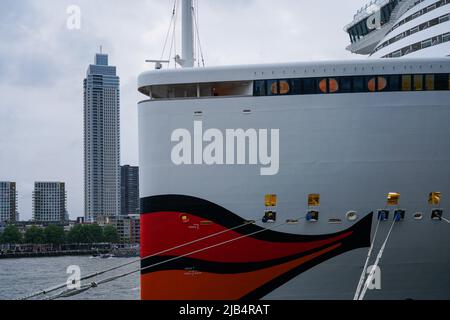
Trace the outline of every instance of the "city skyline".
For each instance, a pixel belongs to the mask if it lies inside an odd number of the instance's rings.
[[[31,220],[31,197],[34,181],[66,181],[68,194],[68,211],[72,219],[84,214],[83,188],[83,115],[82,104],[83,90],[80,79],[84,78],[86,66],[101,44],[116,66],[121,77],[122,108],[121,113],[121,126],[122,164],[138,165],[137,114],[137,102],[141,99],[136,89],[136,80],[139,73],[154,67],[145,63],[145,59],[159,58],[171,17],[173,3],[154,1],[136,1],[132,3],[77,1],[55,1],[44,0],[38,3],[27,0],[19,1],[5,0],[0,15],[5,27],[0,29],[0,34],[4,40],[0,45],[0,90],[3,99],[0,110],[0,145],[3,151],[0,155],[0,180],[17,182],[20,219]],[[349,42],[348,36],[342,29],[353,17],[354,10],[366,3],[361,0],[352,0],[337,4],[324,0],[311,4],[306,1],[283,0],[277,3],[254,1],[240,1],[235,3],[200,1],[199,20],[200,33],[207,66],[272,62],[357,58],[344,50]],[[67,8],[75,3],[81,10],[81,29],[68,31],[66,24],[68,17]],[[325,4],[329,9],[327,13],[321,9]],[[109,12],[100,18],[97,12]],[[259,19],[264,19],[268,23],[260,24]],[[324,23],[315,20],[319,15]],[[233,24],[227,23],[233,16]]]

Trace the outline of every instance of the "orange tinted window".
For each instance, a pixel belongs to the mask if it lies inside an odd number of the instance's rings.
[[[335,79],[329,79],[329,91],[330,93],[334,93],[338,91],[339,89],[339,85],[337,80]]]
[[[410,75],[403,75],[402,78],[402,91],[409,91],[411,90],[412,76]]]
[[[386,78],[382,77],[378,77],[378,91],[383,91],[387,86],[387,82]]]
[[[280,81],[279,85],[280,89],[280,94],[288,94],[290,91],[290,87],[288,82],[286,81]]]
[[[426,90],[434,90],[435,86],[435,84],[434,86],[435,80],[434,75],[426,75],[425,80],[425,84]]]
[[[272,207],[277,206],[277,195],[273,194],[267,194],[265,197],[265,206],[268,207]]]
[[[387,204],[391,206],[395,206],[399,204],[400,197],[400,193],[394,192],[392,192],[388,194]]]
[[[431,192],[429,196],[429,201],[428,201],[430,205],[432,205],[439,206],[441,201],[441,192]]]
[[[278,86],[277,82],[273,82],[271,86],[271,93],[275,95],[278,94]]]
[[[422,91],[423,89],[423,76],[421,75],[414,75],[414,90],[417,91]]]
[[[308,206],[320,206],[320,194],[310,194],[308,197]]]
[[[370,79],[368,83],[368,87],[369,91],[373,92],[376,91],[376,80],[377,79],[373,78],[371,79]]]
[[[322,93],[327,93],[327,79],[322,79],[319,83],[319,88]]]

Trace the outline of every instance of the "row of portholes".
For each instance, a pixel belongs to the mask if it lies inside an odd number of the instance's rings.
[[[266,211],[264,216],[262,220],[263,223],[275,223],[277,220],[277,211]],[[314,210],[307,212],[305,219],[308,222],[314,223],[319,221],[319,211]],[[391,210],[382,209],[377,211],[377,219],[381,221],[388,221],[390,218]],[[405,220],[406,216],[406,210],[398,209],[393,211],[393,220],[400,221]],[[443,209],[433,209],[431,213],[431,220],[442,220],[443,216]],[[350,211],[345,215],[348,221],[352,222],[356,221],[359,217],[356,211]],[[423,220],[424,216],[422,212],[416,212],[413,216],[414,220],[418,221]],[[336,218],[330,218],[328,221],[329,224],[341,224],[343,219]],[[299,219],[287,219],[286,224],[290,225],[300,223]]]

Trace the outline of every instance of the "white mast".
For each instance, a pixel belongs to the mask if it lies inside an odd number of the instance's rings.
[[[184,68],[190,68],[194,67],[194,35],[193,12],[193,0],[182,0],[182,58],[179,64]]]

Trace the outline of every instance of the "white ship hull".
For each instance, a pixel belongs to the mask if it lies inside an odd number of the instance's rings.
[[[388,221],[381,222],[374,248],[376,254],[386,237],[393,220],[393,212],[397,209],[406,210],[405,219],[395,224],[380,265],[381,271],[381,290],[369,290],[366,297],[370,299],[450,299],[450,249],[450,225],[442,221],[430,219],[436,206],[428,204],[429,193],[441,191],[442,197],[439,207],[447,217],[450,210],[450,133],[448,123],[450,116],[449,91],[423,92],[351,93],[347,94],[228,98],[146,101],[139,104],[140,167],[141,181],[140,190],[142,199],[168,195],[195,197],[224,208],[246,220],[255,220],[258,226],[269,229],[274,226],[260,221],[265,213],[264,197],[268,194],[277,194],[277,223],[300,218],[299,223],[279,226],[275,230],[280,233],[310,236],[335,234],[351,228],[373,212],[371,237],[374,236],[378,209],[391,210]],[[174,165],[170,157],[174,144],[170,139],[174,130],[184,128],[193,131],[194,121],[202,121],[204,127],[222,130],[233,128],[275,128],[280,130],[280,157],[279,174],[272,176],[261,176],[259,166],[243,165]],[[317,264],[284,282],[280,281],[258,298],[275,299],[352,299],[356,289],[368,250],[368,242],[361,248],[347,251]],[[315,223],[302,220],[310,209],[308,202],[308,194],[320,194],[319,220]],[[387,194],[391,192],[400,192],[400,203],[394,206],[387,206]],[[349,221],[345,214],[351,211],[357,212],[357,221]],[[159,241],[150,235],[143,239],[143,248],[148,240]],[[422,213],[422,220],[414,219],[417,213]],[[445,71],[449,69],[448,61],[443,62]],[[203,112],[201,116],[193,116],[199,109]],[[198,238],[194,230],[191,238],[186,241]],[[142,214],[146,215],[148,207],[144,206]],[[243,113],[243,110],[251,110],[250,114]]]

